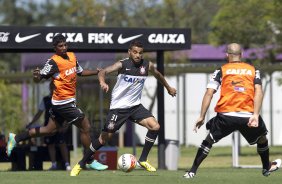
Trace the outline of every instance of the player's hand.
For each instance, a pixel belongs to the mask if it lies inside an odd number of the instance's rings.
[[[197,133],[197,130],[201,128],[201,127],[204,123],[204,118],[200,117],[199,117],[196,122],[193,130],[194,131]]]
[[[109,88],[109,86],[105,83],[100,83],[100,86],[103,91],[108,92]]]
[[[168,92],[172,97],[176,96],[177,92],[178,91],[174,88],[170,87],[168,90]]]
[[[33,78],[35,82],[39,82],[41,79],[40,70],[37,66],[37,68],[33,70]]]
[[[249,126],[247,127],[254,128],[258,127],[259,123],[258,119],[258,115],[252,115],[249,119],[249,121],[247,125]]]

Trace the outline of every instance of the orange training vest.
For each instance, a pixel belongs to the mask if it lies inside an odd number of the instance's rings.
[[[221,67],[222,71],[222,78],[221,91],[220,98],[215,108],[215,111],[220,113],[229,112],[254,112],[254,89],[255,69],[253,66],[243,62],[235,62],[233,63],[227,63]]]
[[[77,63],[75,54],[72,52],[67,52],[68,58],[70,59],[65,59],[60,56],[55,54],[50,58],[55,61],[58,67],[59,71],[59,75],[55,78],[53,78],[53,82],[55,86],[55,87],[52,98],[55,100],[65,100],[70,98],[74,98],[76,93],[76,78],[77,80],[76,65]]]

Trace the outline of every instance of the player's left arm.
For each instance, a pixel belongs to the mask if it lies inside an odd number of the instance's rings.
[[[260,71],[258,70],[256,70],[256,73],[254,81],[255,94],[254,95],[254,110],[253,114],[250,118],[248,124],[249,127],[258,127],[259,123],[259,116],[262,104],[263,98],[263,92],[261,79],[260,75]]]
[[[168,93],[172,96],[176,96],[177,91],[176,90],[176,89],[170,86],[162,74],[157,70],[152,62],[149,62],[149,70],[160,83],[166,88]]]
[[[101,69],[99,68],[95,69],[97,70],[92,70],[84,69],[82,68],[78,61],[76,63],[76,67],[77,75],[80,76],[89,76],[98,75],[98,74]]]

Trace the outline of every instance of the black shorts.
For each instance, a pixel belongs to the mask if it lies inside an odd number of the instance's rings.
[[[223,115],[218,113],[215,117],[211,119],[207,122],[206,127],[209,130],[212,137],[215,142],[217,142],[224,137],[230,134],[236,130],[238,130],[248,142],[248,143],[252,145],[257,143],[258,139],[262,136],[267,134],[268,131],[262,118],[259,115],[259,126],[255,128],[251,128],[247,126],[248,120],[249,122],[249,117],[239,117]]]
[[[55,133],[54,135],[50,136],[48,136],[44,137],[44,140],[45,144],[49,145],[52,144],[61,144],[65,143],[65,133],[59,132]]]
[[[72,103],[69,103],[61,105],[52,105],[51,109],[50,110],[50,114],[51,118],[61,125],[66,121],[69,124],[71,124],[82,120],[85,116],[83,112],[77,107],[76,106],[75,102],[70,102]]]
[[[104,127],[102,131],[106,132],[110,132],[112,133],[120,129],[120,128],[127,120],[131,122],[137,123],[144,119],[148,118],[149,117],[154,117],[151,112],[146,109],[142,104],[129,108],[125,109],[114,109],[110,110],[107,116],[106,121]]]

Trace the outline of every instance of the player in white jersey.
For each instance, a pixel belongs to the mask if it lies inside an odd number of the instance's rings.
[[[141,155],[138,162],[144,168],[148,171],[153,172],[157,170],[147,161],[147,157],[157,137],[160,126],[155,118],[141,103],[141,96],[145,81],[150,71],[158,81],[166,88],[168,93],[172,96],[176,96],[176,89],[170,86],[162,74],[155,68],[153,63],[143,59],[143,46],[139,41],[135,41],[130,44],[128,52],[129,58],[121,60],[106,68],[100,71],[98,76],[101,88],[108,93],[109,87],[105,80],[105,76],[110,73],[118,71],[117,81],[113,90],[112,93],[110,108],[103,130],[98,139],[94,140],[81,161],[72,168],[71,176],[77,176],[85,164],[89,157],[90,157],[105,144],[122,125],[128,120],[129,120],[147,128],[148,130],[145,139],[145,144]]]

